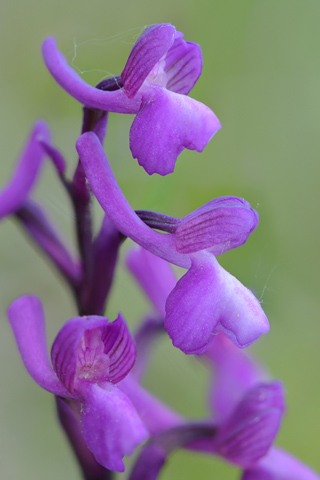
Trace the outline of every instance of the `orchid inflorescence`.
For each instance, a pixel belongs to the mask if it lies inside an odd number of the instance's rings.
[[[256,296],[219,265],[216,257],[245,243],[258,224],[258,214],[244,199],[227,196],[213,199],[181,219],[149,210],[133,210],[119,187],[103,148],[109,112],[135,115],[131,128],[129,141],[132,155],[148,174],[166,175],[173,172],[177,158],[185,148],[201,152],[220,127],[219,120],[208,107],[188,96],[201,74],[202,57],[199,45],[184,40],[182,34],[169,24],[156,24],[147,28],[134,44],[121,75],[103,80],[95,88],[85,83],[69,65],[51,37],[43,43],[43,59],[50,73],[60,86],[83,105],[83,131],[76,144],[79,161],[72,179],[67,178],[65,159],[51,141],[49,128],[43,120],[35,124],[11,181],[0,193],[0,217],[14,216],[26,233],[62,274],[75,300],[78,316],[68,320],[57,335],[51,349],[51,362],[46,347],[44,310],[39,299],[30,295],[19,298],[9,307],[8,315],[24,365],[31,376],[41,387],[55,395],[59,418],[80,465],[83,478],[93,480],[110,479],[126,469],[122,458],[139,448],[133,467],[127,476],[128,480],[156,480],[172,451],[182,448],[219,456],[241,468],[241,480],[317,480],[319,476],[282,449],[273,446],[285,409],[284,389],[281,382],[270,379],[264,369],[242,350],[269,331],[269,323]],[[169,407],[142,386],[142,378],[150,363],[151,349],[164,332],[168,333],[174,347],[207,363],[213,378],[209,390],[209,412],[206,419],[189,419]],[[133,337],[121,313],[112,323],[104,314],[117,263],[118,250],[127,237],[137,244],[127,254],[127,268],[154,306]],[[45,212],[31,196],[46,157],[51,161],[73,207],[78,244],[77,259],[71,254]],[[96,197],[105,213],[98,235],[93,234],[92,196]],[[187,270],[178,281],[170,263]]]

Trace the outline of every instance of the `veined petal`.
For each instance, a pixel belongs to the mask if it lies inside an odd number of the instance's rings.
[[[49,37],[44,42],[42,48],[43,59],[49,71],[58,84],[69,94],[85,106],[112,112],[125,113],[136,113],[139,111],[141,100],[140,94],[136,95],[133,99],[129,99],[125,94],[122,88],[114,91],[103,91],[89,85],[83,80],[79,76],[68,64],[65,58],[57,48],[56,43],[54,38]]]
[[[98,316],[78,317],[69,320],[60,331],[53,344],[51,354],[53,365],[58,376],[65,387],[72,393],[76,390],[81,391],[83,380],[91,381],[99,383],[106,381],[117,383],[125,377],[133,366],[136,354],[135,346],[123,317],[119,314],[118,318],[110,324],[107,318]]]
[[[154,231],[143,222],[133,210],[124,196],[115,178],[102,147],[96,135],[91,132],[82,135],[77,141],[76,146],[82,165],[91,188],[101,206],[119,231],[152,253],[172,263],[185,268],[189,268],[191,262],[189,256],[180,254],[174,248],[172,236]]]
[[[180,37],[175,39],[174,43],[167,53],[165,59],[164,71],[168,76],[168,81],[166,87],[169,90],[176,93],[187,95],[193,87],[201,74],[202,68],[202,55],[200,46],[194,43],[185,41]]]
[[[254,342],[261,334],[266,333],[269,329],[268,321],[256,297],[236,279],[220,266],[214,256],[209,253],[202,252],[192,255],[192,265],[190,269],[178,282],[176,286],[167,299],[165,326],[174,345],[188,354],[201,354],[206,350],[215,333],[222,331],[239,347],[243,348]]]
[[[135,43],[130,53],[124,69],[121,75],[121,79],[124,85],[124,90],[129,99],[134,97],[140,88],[146,78],[156,64],[166,53],[168,51],[174,40],[175,34],[175,26],[168,24],[154,24],[145,30]]]
[[[157,173],[161,175],[166,175],[173,172],[177,158],[184,148],[201,152],[215,133],[220,129],[220,122],[212,111],[205,105],[189,97],[175,93],[155,85],[149,86],[144,91],[142,106],[131,127],[130,134],[130,147],[133,157],[138,159],[138,163],[150,174]]]
[[[274,441],[280,426],[282,415],[284,411],[284,395],[283,388],[280,382],[273,382],[271,383],[258,385],[247,393],[237,407],[229,419],[220,429],[214,440],[216,444],[217,452],[233,463],[246,467],[252,465],[265,455]]]
[[[136,348],[127,325],[123,317],[119,312],[117,319],[108,325],[108,328],[104,330],[101,338],[105,346],[104,351],[108,356],[110,360],[109,373],[109,381],[114,384],[118,383],[127,375],[134,365],[136,356]]]
[[[44,312],[40,302],[35,296],[25,296],[18,299],[12,303],[8,310],[8,315],[24,365],[31,376],[41,387],[54,394],[64,397],[69,397],[71,396],[65,389],[60,382],[51,366],[46,344]]]
[[[287,452],[277,447],[273,447],[258,463],[245,470],[241,480],[319,480],[320,476],[306,465]]]
[[[70,393],[74,394],[75,384],[75,379],[77,371],[78,353],[80,342],[84,335],[85,331],[89,331],[98,328],[102,328],[109,324],[107,318],[95,316],[88,317],[78,317],[70,319],[63,327],[58,334],[52,346],[51,353],[52,364],[53,364],[55,371],[61,382]],[[106,380],[108,377],[108,372],[106,372]]]
[[[82,390],[83,399],[81,421],[83,434],[88,447],[96,458],[97,462],[108,469],[121,472],[124,471],[125,467],[122,459],[124,455],[131,455],[136,447],[147,438],[148,434],[135,409],[129,399],[117,387],[110,383],[105,384],[102,389],[96,384],[87,382],[86,388]]]
[[[184,253],[191,253],[206,249],[217,256],[231,249],[236,248],[244,244],[252,232],[258,224],[258,215],[256,211],[251,208],[249,203],[242,199],[235,197],[220,197],[212,200],[182,219],[176,227],[174,237],[174,241],[177,251]]]
[[[126,263],[128,268],[137,280],[144,291],[160,314],[164,319],[165,313],[165,303],[168,296],[176,284],[176,277],[170,265],[164,260],[147,251],[141,247],[134,247],[129,252]]]
[[[50,140],[50,134],[49,129],[46,123],[42,121],[38,121],[35,125],[31,133],[30,137],[17,165],[16,170],[10,182],[0,193],[0,219],[15,212],[23,205],[36,182],[40,167],[45,156],[45,153],[40,143],[40,139],[49,142]]]

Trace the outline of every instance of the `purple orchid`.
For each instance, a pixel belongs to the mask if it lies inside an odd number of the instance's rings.
[[[76,146],[89,184],[100,204],[118,230],[152,253],[172,263],[190,270],[178,282],[167,299],[165,325],[174,345],[189,354],[205,352],[215,332],[225,332],[238,347],[245,347],[253,342],[262,334],[269,330],[268,321],[256,297],[235,278],[221,267],[214,256],[243,244],[258,223],[258,215],[244,200],[233,197],[224,197],[213,200],[181,220],[165,216],[164,223],[170,218],[170,234],[153,231],[132,209],[120,190],[98,138],[92,133],[86,133],[79,138]]]
[[[234,415],[235,408],[239,408],[239,398],[252,395],[256,388],[260,389],[261,381],[266,382],[268,374],[259,364],[245,352],[236,348],[224,335],[217,335],[204,356],[214,366],[215,372],[214,383],[210,395],[210,406],[217,421],[224,425],[228,424],[230,416]],[[247,465],[243,473],[242,480],[319,480],[320,477],[307,466],[287,452],[277,447],[273,446],[251,465]],[[267,435],[272,427],[272,421],[276,420],[276,413],[271,411],[271,417],[265,417],[265,434]],[[266,400],[266,392],[261,391],[260,401],[262,405]],[[262,443],[257,442],[254,446],[257,450],[261,447]],[[231,445],[236,445],[235,438],[231,435]],[[280,407],[281,401],[281,393],[277,402]],[[277,381],[272,383],[277,386]],[[245,438],[246,443],[249,440]]]
[[[176,449],[182,447],[193,450],[221,456],[230,462],[242,467],[250,467],[265,456],[274,440],[279,428],[284,409],[283,390],[280,382],[261,383],[248,391],[236,405],[230,415],[222,422],[208,420],[192,422],[182,418],[164,406],[141,387],[131,378],[127,377],[118,385],[130,398],[149,432],[151,438],[143,449],[129,480],[144,478],[148,480],[155,479],[170,453]],[[142,471],[146,475],[140,477]]]
[[[25,367],[34,380],[43,388],[56,395],[65,399],[71,407],[78,406],[78,415],[81,411],[81,423],[82,433],[87,446],[99,464],[111,470],[124,471],[123,456],[130,455],[138,444],[145,440],[147,433],[145,428],[128,397],[116,386],[129,372],[135,361],[135,347],[123,317],[119,314],[118,318],[111,323],[104,317],[92,316],[71,318],[60,331],[53,344],[51,352],[52,368],[46,348],[44,314],[41,304],[36,297],[26,296],[15,301],[9,308],[8,315]]]
[[[177,158],[184,148],[201,152],[212,137],[221,127],[217,118],[211,110],[201,103],[187,96],[200,76],[202,68],[202,59],[200,47],[193,43],[184,41],[182,33],[169,24],[156,24],[147,28],[133,46],[121,76],[101,82],[96,88],[85,83],[67,63],[62,54],[58,51],[53,38],[48,38],[43,45],[43,57],[49,71],[62,88],[87,107],[113,112],[137,114],[130,131],[130,147],[132,154],[149,174],[157,173],[161,175],[166,175],[173,172]]]

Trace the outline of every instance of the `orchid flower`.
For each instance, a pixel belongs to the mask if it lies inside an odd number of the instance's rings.
[[[135,43],[130,53],[124,69],[121,75],[102,82],[95,88],[85,83],[67,63],[63,55],[58,51],[54,38],[47,38],[43,45],[43,57],[47,67],[53,77],[64,90],[87,107],[113,112],[136,114],[130,133],[130,147],[132,154],[149,174],[157,173],[163,175],[173,172],[177,158],[184,148],[201,152],[214,134],[220,129],[220,123],[212,111],[201,103],[187,96],[200,76],[202,68],[202,59],[200,47],[193,43],[184,41],[182,33],[169,24],[156,24],[147,28]]]
[[[215,372],[214,380],[210,395],[210,406],[214,415],[214,419],[224,425],[231,413],[238,404],[240,398],[248,392],[252,392],[255,386],[267,381],[268,373],[257,362],[244,351],[238,349],[223,335],[217,335],[204,356],[214,368]],[[319,476],[307,466],[284,450],[276,446],[272,446],[263,456],[251,465],[247,465],[240,480],[320,480]],[[266,435],[271,425],[268,420],[266,424]],[[264,401],[265,393],[260,391],[262,402]],[[244,442],[248,441],[244,436]],[[260,445],[256,444],[257,450]]]
[[[244,200],[233,197],[224,197],[213,200],[181,220],[174,219],[170,226],[172,233],[162,233],[154,231],[133,211],[120,189],[117,183],[99,140],[93,132],[82,134],[76,145],[82,165],[91,188],[103,209],[118,230],[147,250],[169,262],[189,270],[179,281],[167,299],[165,325],[174,345],[188,354],[203,353],[207,348],[215,333],[223,331],[238,347],[246,347],[269,330],[268,321],[258,301],[251,291],[245,288],[240,282],[221,267],[214,256],[243,244],[259,222],[257,214]]]
[[[136,350],[125,321],[121,315],[111,324],[107,318],[97,316],[77,317],[68,321],[60,331],[53,344],[51,352],[52,367],[46,350],[44,315],[40,301],[36,297],[26,296],[18,299],[9,308],[8,315],[22,359],[28,372],[41,387],[54,394],[65,399],[67,403],[78,406],[83,437],[88,448],[93,454],[97,462],[109,470],[124,471],[123,455],[131,455],[135,447],[146,439],[147,432],[130,400],[116,385],[129,373],[134,363]]]

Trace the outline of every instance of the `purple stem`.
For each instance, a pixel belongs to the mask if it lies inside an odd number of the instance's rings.
[[[125,237],[115,228],[109,218],[105,216],[102,223],[100,231],[94,241],[92,246],[93,254],[93,274],[87,290],[83,289],[81,302],[83,311],[91,315],[104,315],[108,295],[112,284],[119,248]]]
[[[91,191],[86,179],[84,171],[79,161],[70,188],[71,195],[75,212],[77,237],[79,249],[83,263],[83,268],[84,272],[82,289],[80,301],[81,308],[79,314],[89,313],[91,314],[95,312],[88,312],[85,304],[88,303],[87,293],[90,291],[94,274],[93,233],[91,203]],[[84,107],[83,110],[83,118],[82,133],[93,131],[97,136],[102,145],[106,134],[108,116],[107,112]]]

